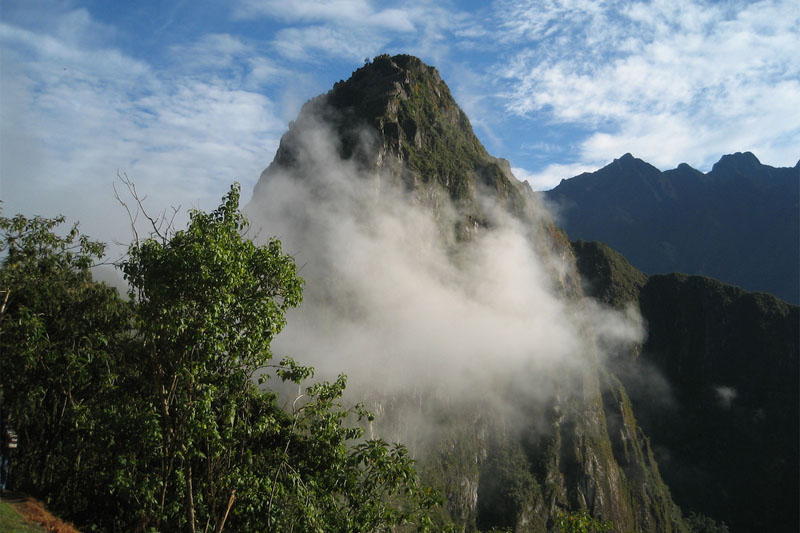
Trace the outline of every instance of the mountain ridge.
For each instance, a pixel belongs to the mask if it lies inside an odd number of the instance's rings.
[[[572,240],[603,241],[620,252],[636,267],[649,274],[679,272],[708,276],[751,290],[770,292],[791,303],[800,303],[800,166],[780,168],[763,165],[751,152],[738,152],[723,157],[705,174],[683,163],[674,169],[662,171],[628,153],[599,170],[562,181],[557,187],[544,193],[546,199],[559,207],[559,222]]]

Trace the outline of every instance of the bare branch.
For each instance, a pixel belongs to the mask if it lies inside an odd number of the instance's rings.
[[[174,222],[177,215],[180,211],[180,206],[176,207],[171,207],[172,212],[170,216],[164,209],[158,215],[154,216],[149,214],[144,206],[147,196],[140,196],[133,181],[124,173],[117,171],[117,178],[126,186],[129,195],[136,204],[135,214],[131,209],[127,202],[123,201],[120,196],[114,184],[115,197],[126,210],[130,221],[135,244],[138,247],[141,241],[136,225],[140,214],[147,220],[151,228],[149,238],[156,238],[165,244],[169,241],[170,237],[174,232]]]
[[[113,184],[114,195],[116,199],[123,207],[127,212],[131,227],[131,230],[134,238],[135,246],[138,248],[140,244],[140,239],[136,227],[136,223],[139,212],[138,208],[135,214],[132,214],[129,206],[126,202],[122,200],[117,190],[116,183]],[[128,185],[127,176],[126,174],[124,179],[118,171],[117,176],[124,184]]]

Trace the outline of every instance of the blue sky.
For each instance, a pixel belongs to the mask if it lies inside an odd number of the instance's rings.
[[[597,169],[628,151],[664,170],[685,162],[705,171],[723,154],[750,149],[767,165],[794,166],[800,154],[800,12],[796,0],[706,2],[697,0],[614,1],[568,0],[469,2],[434,1],[304,0],[155,1],[5,0],[0,6],[0,193],[4,214],[64,214],[91,235],[109,242],[130,238],[124,213],[112,197],[117,170],[130,176],[154,211],[170,206],[213,208],[234,180],[241,182],[246,201],[261,171],[271,162],[280,137],[305,100],[325,91],[378,53],[410,53],[437,67],[491,154],[509,159],[517,175],[539,189],[551,188],[564,178]]]

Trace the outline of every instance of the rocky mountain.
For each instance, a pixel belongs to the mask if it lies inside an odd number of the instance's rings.
[[[753,291],[766,291],[796,305],[800,302],[800,163],[793,168],[776,168],[762,164],[751,152],[723,156],[708,173],[703,173],[685,164],[664,172],[641,160],[626,154],[600,170],[564,180],[554,189],[545,193],[547,199],[558,206],[560,225],[572,239],[604,242],[621,253],[637,268],[649,274],[680,272],[711,277]]]
[[[697,511],[728,523],[731,531],[758,532],[762,531],[793,532],[800,528],[798,513],[798,450],[800,431],[800,396],[798,389],[800,338],[800,309],[768,294],[748,292],[706,277],[673,274],[648,276],[632,267],[621,255],[601,243],[580,241],[572,243],[589,293],[612,306],[636,305],[648,325],[648,337],[641,350],[616,361],[611,368],[625,386],[643,430],[650,436],[656,458],[677,502],[686,511]]]
[[[320,372],[344,370],[351,376],[351,386],[379,416],[372,428],[377,435],[408,442],[424,474],[445,495],[442,523],[454,523],[460,531],[485,531],[502,527],[516,532],[549,530],[560,511],[586,509],[600,519],[613,521],[616,531],[689,531],[662,478],[647,437],[638,424],[632,404],[621,382],[600,364],[605,357],[628,350],[639,334],[636,323],[619,313],[595,309],[584,300],[574,256],[566,236],[554,224],[531,189],[513,176],[506,161],[489,156],[436,70],[412,56],[378,56],[327,93],[307,102],[283,138],[275,158],[259,179],[247,212],[264,233],[280,235],[286,249],[296,255],[307,283],[305,305],[290,320],[279,349],[315,364]]]

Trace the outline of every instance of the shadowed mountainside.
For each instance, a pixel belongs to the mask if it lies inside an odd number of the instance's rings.
[[[676,274],[647,276],[630,265],[621,255],[601,243],[578,241],[573,244],[579,269],[587,282],[587,292],[607,304],[622,307],[629,304],[637,305],[648,325],[648,337],[638,357],[618,359],[612,367],[623,383],[644,431],[649,435],[663,476],[684,511],[696,511],[726,522],[733,531],[763,531],[792,532],[798,530],[798,444],[800,436],[798,378],[798,355],[800,343],[800,309],[766,293],[753,293],[709,278]]]
[[[545,193],[547,200],[559,206],[559,222],[571,239],[604,242],[621,253],[637,268],[649,274],[680,272],[711,277],[751,290],[768,292],[796,305],[800,302],[800,163],[793,168],[776,168],[762,164],[751,152],[724,156],[705,174],[685,164],[664,172],[628,154],[599,170],[562,181],[557,187]]]

